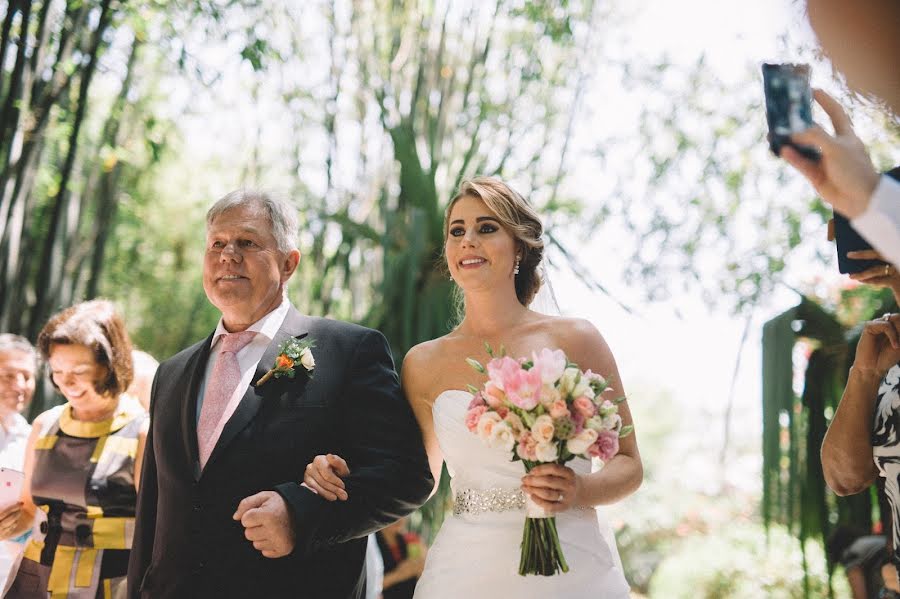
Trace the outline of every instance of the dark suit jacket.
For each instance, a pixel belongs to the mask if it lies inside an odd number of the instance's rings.
[[[264,354],[250,388],[226,426],[202,473],[199,467],[196,434],[197,393],[209,358],[211,337],[192,346],[161,364],[155,377],[151,399],[151,430],[147,441],[137,507],[136,528],[129,570],[129,598],[360,598],[365,588],[364,562],[366,535],[409,513],[426,500],[433,484],[419,429],[401,391],[387,342],[380,332],[343,322],[304,316],[291,308],[278,334]],[[275,490],[283,496],[292,512],[297,546],[289,556],[277,559],[264,558],[245,538],[242,525],[231,518],[240,500],[263,490]],[[300,485],[305,467],[316,454],[337,453],[346,459],[352,472],[346,480],[349,501],[329,503]],[[295,378],[274,378],[256,389],[255,382],[272,366],[279,346],[289,336],[313,338],[316,365],[311,379],[300,365]]]

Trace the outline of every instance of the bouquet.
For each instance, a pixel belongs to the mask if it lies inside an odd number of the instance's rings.
[[[632,433],[633,426],[623,426],[616,406],[626,398],[608,400],[603,395],[613,390],[604,377],[589,370],[583,371],[568,359],[563,351],[546,349],[533,353],[531,358],[515,359],[505,356],[502,348],[498,357],[486,343],[491,360],[484,366],[470,357],[466,361],[477,371],[488,376],[488,381],[480,388],[467,386],[474,396],[466,413],[466,426],[489,446],[502,448],[511,452],[513,461],[522,460],[526,472],[542,463],[564,464],[577,457],[588,459],[599,458],[604,464],[619,452],[619,438]],[[526,496],[526,518],[521,546],[520,575],[534,574],[549,576],[568,569],[560,544],[554,517]]]

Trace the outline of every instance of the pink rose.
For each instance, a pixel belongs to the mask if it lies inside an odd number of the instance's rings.
[[[618,433],[604,430],[599,432],[597,440],[587,451],[592,457],[597,457],[605,463],[612,459],[618,453],[619,447],[619,440]]]
[[[487,407],[483,405],[477,405],[469,409],[466,415],[465,422],[466,426],[471,433],[476,431],[477,424],[482,414],[486,413]]]
[[[573,402],[573,406],[575,411],[580,414],[586,419],[592,417],[595,413],[596,409],[592,400],[584,396],[576,398]]]
[[[581,433],[584,428],[587,419],[580,413],[576,411],[576,412],[572,414],[571,418],[574,424],[575,428],[575,433],[577,434]]]
[[[531,433],[537,443],[542,443],[546,444],[551,442],[553,438],[555,430],[553,421],[550,416],[545,414],[536,418],[535,421],[531,427]]]
[[[504,380],[504,390],[507,395],[507,399],[514,405],[525,410],[531,410],[537,406],[540,398],[541,380],[539,373],[533,371],[525,371],[520,368],[517,373],[512,373],[510,377]]]
[[[474,395],[468,407],[469,410],[476,407],[486,405],[481,393],[479,392]]]
[[[503,405],[506,398],[505,393],[491,381],[488,381],[485,385],[483,397],[484,401],[493,409],[497,409]]]
[[[536,461],[536,449],[537,443],[534,439],[528,432],[524,432],[519,438],[516,450],[517,455],[523,460]]]
[[[553,419],[561,418],[565,418],[570,416],[570,412],[566,404],[566,402],[560,399],[561,400],[554,401],[548,408],[550,415]]]

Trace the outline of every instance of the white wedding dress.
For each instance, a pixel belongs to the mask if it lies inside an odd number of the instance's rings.
[[[557,526],[564,556],[570,571],[547,577],[534,575],[520,576],[518,572],[521,539],[526,516],[523,508],[500,511],[465,512],[448,516],[428,553],[425,568],[415,590],[415,599],[441,599],[451,597],[497,599],[512,597],[517,599],[582,598],[607,599],[625,599],[629,597],[629,589],[622,572],[613,540],[604,538],[596,511],[592,509],[571,509],[557,515]],[[466,428],[464,419],[472,395],[465,391],[449,390],[438,395],[432,408],[435,431],[450,474],[453,497],[465,490],[482,497],[498,491],[506,496],[519,489],[524,471],[522,463],[510,461],[510,452],[488,446]],[[576,459],[567,464],[578,473],[590,473],[591,465],[587,460]]]

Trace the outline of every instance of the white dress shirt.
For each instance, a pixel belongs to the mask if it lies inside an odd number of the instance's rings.
[[[291,305],[286,296],[278,307],[250,326],[247,330],[257,332],[256,337],[236,354],[241,373],[241,379],[230,400],[222,416],[223,422],[227,422],[233,414],[250,385],[260,360],[282,325]],[[212,339],[210,355],[203,380],[198,393],[196,418],[198,422],[206,387],[219,355],[220,347],[219,342],[222,336],[228,333],[221,317]]]
[[[27,441],[31,431],[31,427],[25,419],[17,413],[13,412],[5,417],[0,428],[0,467],[23,471]],[[5,595],[17,571],[24,550],[24,540],[20,539],[14,540],[7,540],[0,542],[0,590]]]
[[[0,428],[0,467],[23,471],[27,441],[29,435],[31,431],[31,427],[23,417],[17,413],[12,413],[5,417]]]
[[[881,253],[885,260],[900,268],[900,182],[886,175],[882,175],[866,210],[860,215],[851,221],[852,227],[877,250]]]

